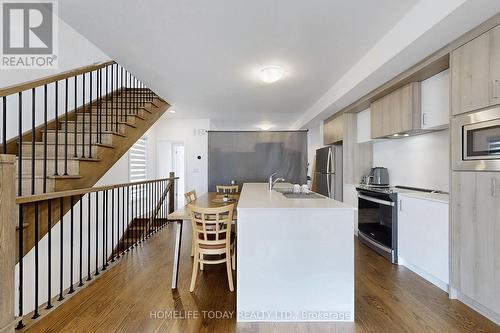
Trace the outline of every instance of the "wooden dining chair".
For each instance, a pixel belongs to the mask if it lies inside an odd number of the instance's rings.
[[[229,287],[229,291],[234,291],[232,269],[235,269],[235,258],[234,235],[231,231],[232,222],[233,218],[234,204],[220,207],[210,208],[204,208],[189,204],[188,207],[192,222],[193,236],[195,247],[195,251],[192,275],[190,287],[190,293],[194,290],[197,277],[198,269],[203,270],[203,264],[217,264],[224,263],[226,264]],[[212,258],[213,255],[224,255],[222,259],[219,257]],[[211,257],[204,257],[209,254]]]
[[[235,194],[239,193],[239,186],[237,185],[216,185],[216,191],[217,193],[226,194]]]
[[[186,200],[186,204],[188,204],[197,199],[197,195],[195,190],[191,190],[191,191],[185,193],[184,195]]]
[[[195,190],[191,190],[191,191],[185,193],[184,195],[186,200],[186,204],[189,204],[197,199],[197,195]],[[194,236],[192,239],[191,253],[191,257],[195,256],[194,255],[194,249],[195,245],[194,240]]]

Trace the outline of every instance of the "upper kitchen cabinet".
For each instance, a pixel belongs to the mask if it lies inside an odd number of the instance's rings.
[[[450,92],[450,83],[449,81],[450,73],[448,69],[421,82],[422,106],[422,130],[435,130],[447,128],[449,126]]]
[[[343,126],[343,116],[341,115],[329,119],[324,122],[324,144],[328,145],[337,143],[343,140],[343,135],[344,131]]]
[[[452,114],[456,115],[479,109],[500,103],[500,26],[498,26],[485,33],[460,47],[452,52],[451,57],[452,106]]]
[[[375,139],[391,136],[395,136],[421,130],[421,86],[420,82],[412,82],[373,102],[370,107],[371,113],[371,137]]]

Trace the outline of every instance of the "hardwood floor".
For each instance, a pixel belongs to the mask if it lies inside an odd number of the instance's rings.
[[[30,332],[218,332],[309,332],[313,333],[330,332],[500,332],[500,327],[457,301],[450,301],[446,294],[404,267],[395,266],[356,241],[356,308],[355,323],[338,324],[324,323],[254,323],[236,324],[235,317],[236,294],[228,291],[225,265],[208,265],[198,277],[196,289],[192,294],[188,291],[192,266],[190,255],[190,231],[185,228],[183,243],[178,291],[170,290],[174,224],[171,224],[122,258],[119,262],[91,285],[81,291],[25,331]],[[230,318],[213,319],[208,316],[225,315]]]

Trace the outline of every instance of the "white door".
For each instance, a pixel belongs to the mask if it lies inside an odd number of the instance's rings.
[[[179,178],[176,183],[176,202],[178,206],[184,206],[185,180],[185,152],[184,145],[179,143],[174,143],[172,146],[172,168],[175,174]]]

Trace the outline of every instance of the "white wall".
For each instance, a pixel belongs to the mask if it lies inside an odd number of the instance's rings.
[[[59,38],[58,57],[58,68],[54,69],[0,69],[0,87],[5,87],[37,79],[91,64],[108,60],[110,58],[96,46],[83,36],[63,21],[56,16],[53,18],[58,21]]]
[[[374,142],[373,147],[373,166],[382,166],[388,168],[391,185],[402,185],[423,188],[442,190],[448,192],[449,190],[449,131],[445,130],[427,134],[399,139],[394,139]]]
[[[109,57],[89,41],[61,20],[55,17],[59,23],[59,50],[58,54],[59,64],[58,69],[0,69],[0,87],[2,88],[52,75],[95,63],[109,60]],[[18,135],[18,112],[19,100],[17,94],[7,96],[7,131],[6,136],[8,140]],[[68,79],[68,107],[69,111],[83,104],[82,93],[83,82],[81,74],[77,80],[77,99],[75,105],[74,92],[74,79]],[[32,119],[32,91],[25,91],[23,95],[22,103],[23,107],[23,114],[22,131],[25,132],[31,129]],[[35,126],[42,124],[44,119],[44,87],[37,87],[35,91]],[[49,121],[55,118],[55,84],[49,84],[47,91],[47,117]],[[58,104],[58,112],[59,116],[63,115],[65,108],[64,100],[66,91],[64,81],[59,81],[58,91],[59,95]],[[90,101],[89,89],[90,85],[90,75],[86,74],[86,94],[85,103]],[[97,95],[97,74],[93,73],[93,100]],[[105,74],[103,69],[102,95],[106,90],[104,79]],[[0,126],[0,138],[3,137],[3,126]],[[108,88],[111,89],[111,80],[108,80]],[[4,108],[0,102],[0,109]],[[0,118],[1,125],[4,118]]]
[[[197,191],[198,195],[206,193],[208,189],[208,137],[205,131],[211,129],[211,124],[209,119],[169,119],[164,116],[157,121],[153,127],[156,134],[156,141],[169,141],[183,143],[185,147],[185,190],[189,191],[193,189]],[[158,156],[171,153],[167,152],[157,151]],[[163,171],[158,170],[158,175],[161,175]],[[201,159],[196,158],[201,155]],[[162,166],[157,167],[162,169]]]

